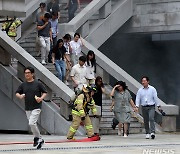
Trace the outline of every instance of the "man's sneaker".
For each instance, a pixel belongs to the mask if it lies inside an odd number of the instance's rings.
[[[43,65],[47,65],[46,64],[45,60],[42,60],[41,64]]]
[[[124,134],[124,137],[127,138],[128,137],[127,134]]]
[[[150,134],[146,134],[146,139],[150,139]]]
[[[35,147],[39,144],[38,143],[39,138],[38,137],[34,137],[34,140],[33,147]]]
[[[40,149],[44,143],[44,140],[43,139],[39,139],[37,149]]]
[[[153,133],[151,133],[151,139],[155,139],[155,134]]]

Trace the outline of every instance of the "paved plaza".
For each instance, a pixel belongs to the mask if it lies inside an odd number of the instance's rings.
[[[157,134],[155,140],[149,139],[144,139],[144,134],[131,134],[127,139],[121,136],[111,135],[102,136],[100,141],[92,142],[82,142],[60,143],[45,143],[41,149],[37,150],[33,148],[31,144],[24,144],[4,145],[1,144],[12,142],[32,142],[32,135],[21,135],[0,134],[0,153],[9,154],[22,154],[20,153],[27,154],[85,154],[83,153],[92,154],[180,154],[180,134],[171,133],[173,134]],[[65,140],[65,136],[57,136],[47,135],[43,137],[46,142]],[[78,138],[83,138],[81,137],[75,137]]]

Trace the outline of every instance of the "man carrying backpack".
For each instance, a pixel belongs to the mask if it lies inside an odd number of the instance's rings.
[[[89,117],[89,110],[91,109],[92,112],[95,117],[97,113],[97,112],[96,108],[95,103],[92,97],[96,91],[96,87],[93,85],[86,87],[83,86],[83,88],[82,93],[79,94],[75,100],[72,109],[72,114],[73,120],[71,125],[69,129],[69,131],[67,135],[67,139],[73,139],[74,135],[79,127],[81,122],[83,122],[85,126],[87,132],[88,138],[90,138],[94,136],[93,126],[92,125],[91,121]]]

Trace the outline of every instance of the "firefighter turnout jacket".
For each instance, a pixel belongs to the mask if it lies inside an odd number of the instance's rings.
[[[13,20],[7,21],[2,24],[2,31],[6,31],[7,35],[10,37],[16,37],[17,35],[17,28],[20,24],[21,26],[21,21],[18,19]]]

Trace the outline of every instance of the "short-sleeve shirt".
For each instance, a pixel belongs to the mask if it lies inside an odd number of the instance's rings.
[[[86,78],[89,79],[95,79],[95,72],[94,74],[95,70],[95,67],[93,66],[92,65],[90,61],[89,62],[89,66],[86,61],[86,64],[85,62],[86,70]]]
[[[64,56],[66,52],[67,52],[65,47],[63,45],[60,49],[59,47],[58,50],[53,50],[53,52],[55,55],[55,60],[64,60]]]
[[[50,37],[50,33],[49,33],[51,28],[51,24],[49,21],[45,28],[41,29],[43,30],[38,30],[38,36],[49,37]],[[37,26],[42,26],[46,23],[44,22],[46,21],[42,20],[38,22]]]
[[[46,12],[38,12],[36,16],[36,23],[37,23],[43,19],[44,15]]]
[[[132,98],[128,90],[126,90],[122,93],[118,92],[120,91],[115,91],[114,96],[114,104],[115,102],[114,107],[114,111],[117,112],[121,112],[123,111],[128,112],[132,111],[130,109],[130,101]]]
[[[58,19],[52,20],[53,19],[50,20],[51,24],[52,36],[53,38],[57,37],[58,29]]]
[[[85,77],[86,75],[86,69],[85,65],[83,66],[79,66],[81,65],[77,64],[73,66],[70,74],[71,77],[74,77],[75,80],[78,81],[78,87],[80,85],[79,89],[80,87],[81,89],[82,84],[87,84],[87,81]]]
[[[38,103],[35,99],[35,96],[40,97],[41,97],[42,93],[47,93],[46,89],[45,88],[38,80],[34,80],[33,82],[23,82],[18,88],[16,92],[17,93],[21,94],[25,94],[25,110],[28,111],[32,111],[32,110],[41,108],[42,104],[42,102]]]
[[[53,12],[57,13],[61,11],[60,10],[58,3],[54,2],[56,3],[49,2],[51,3],[48,3],[47,8],[47,13],[48,11],[51,15],[52,13]]]
[[[70,43],[72,49],[72,53],[77,55],[81,53],[81,49],[82,43],[80,39],[79,39],[76,43],[73,39]]]

